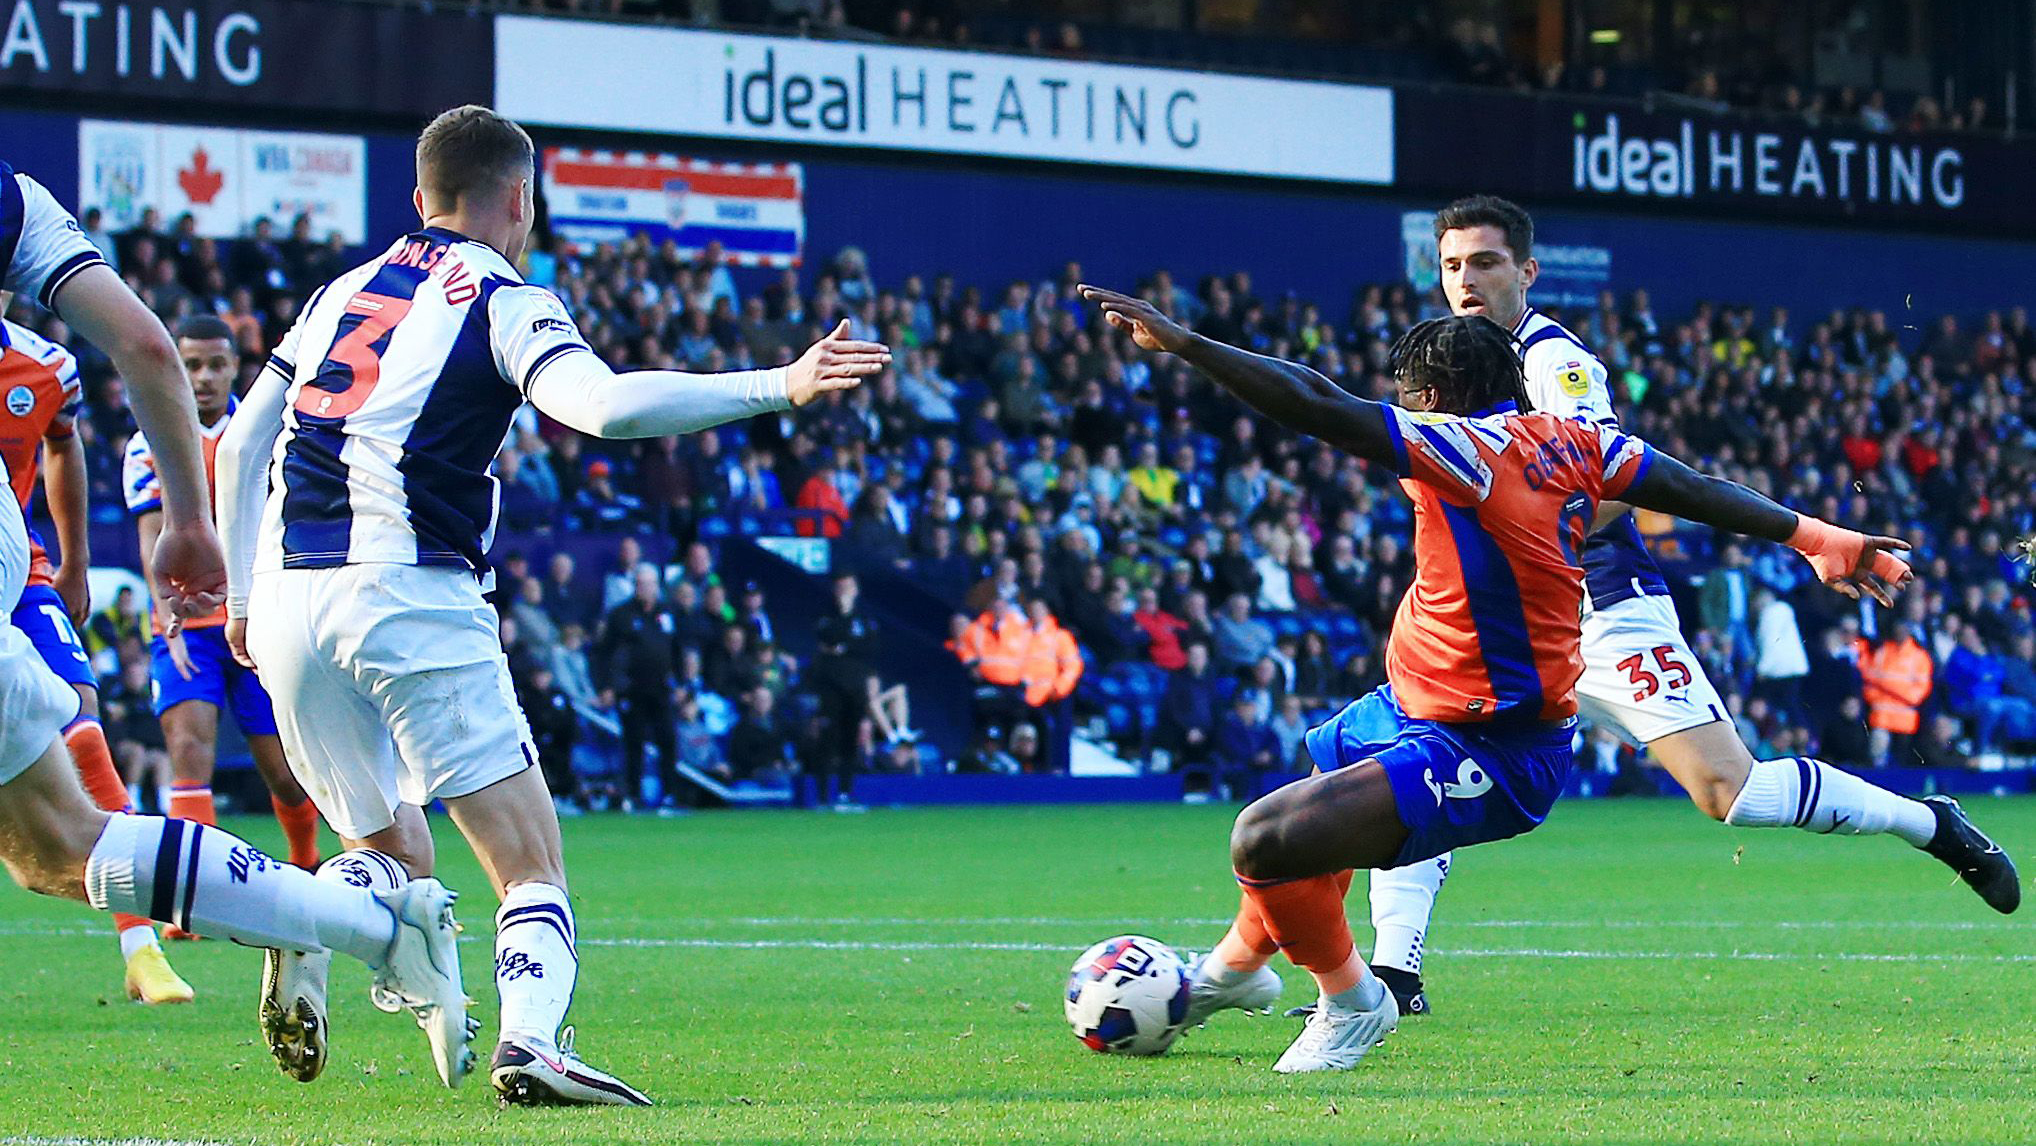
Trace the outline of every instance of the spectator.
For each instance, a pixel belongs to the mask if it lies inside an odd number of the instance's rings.
[[[1766,697],[1778,715],[1791,719],[1799,716],[1802,681],[1810,669],[1794,608],[1763,587],[1754,593],[1752,604],[1756,627],[1756,692]]]
[[[1224,611],[1212,621],[1217,666],[1225,672],[1241,672],[1274,649],[1275,637],[1271,627],[1251,616],[1249,599],[1239,591],[1227,600]]]
[[[1176,769],[1184,765],[1206,764],[1211,760],[1219,700],[1216,680],[1210,669],[1209,645],[1198,642],[1188,646],[1186,670],[1170,676],[1160,709],[1158,726],[1154,731],[1155,744],[1172,754]]]
[[[1180,637],[1188,628],[1187,623],[1161,608],[1158,590],[1149,587],[1139,590],[1137,607],[1132,616],[1133,621],[1145,635],[1148,657],[1154,665],[1167,672],[1175,672],[1186,666],[1187,658]]]
[[[601,611],[605,614],[630,599],[635,593],[639,579],[637,570],[644,564],[644,555],[640,541],[632,536],[625,536],[618,542],[615,568],[605,575],[602,582]]]
[[[819,514],[817,521],[813,516],[803,517],[797,522],[795,532],[800,536],[820,536],[828,538],[839,538],[849,517],[847,505],[836,482],[837,469],[831,453],[821,453],[815,469],[800,487],[794,501],[794,508]]]
[[[719,740],[706,726],[698,700],[689,693],[681,692],[679,700],[675,735],[677,756],[681,765],[725,783],[734,783],[735,776],[723,754]]]
[[[1992,750],[1994,726],[1999,717],[2006,673],[2003,661],[1990,652],[1976,627],[1966,626],[1959,632],[1959,644],[1944,661],[1940,677],[1945,706],[1950,712],[1968,722],[1975,731],[1975,741],[1980,751]]]
[[[644,507],[641,500],[617,489],[612,479],[613,467],[606,459],[595,458],[586,465],[585,480],[575,496],[573,507],[574,519],[579,529],[589,531],[609,529],[632,528],[642,523]]]
[[[1263,712],[1249,696],[1241,691],[1232,702],[1230,712],[1224,717],[1217,735],[1215,760],[1227,798],[1248,800],[1256,796],[1256,777],[1274,769],[1281,759],[1279,741]]]
[[[1920,708],[1932,693],[1934,672],[1929,655],[1918,641],[1909,621],[1894,618],[1888,625],[1887,637],[1879,644],[1863,650],[1860,657],[1860,670],[1877,763],[1912,764],[1916,758],[1913,742],[1921,723]]]
[[[1818,748],[1821,758],[1832,764],[1848,769],[1859,770],[1871,767],[1874,761],[1870,735],[1865,722],[1865,709],[1861,696],[1854,694],[1842,698],[1834,708],[1817,710],[1826,714],[1818,731]]]
[[[1009,755],[1020,773],[1033,774],[1055,771],[1042,745],[1042,740],[1038,729],[1030,722],[1022,722],[1012,729],[1010,737]]]
[[[1730,635],[1742,646],[1750,644],[1752,584],[1744,549],[1738,543],[1727,543],[1720,552],[1720,566],[1706,574],[1699,596],[1699,613],[1704,628],[1716,634]]]
[[[843,548],[860,567],[873,571],[887,569],[895,571],[910,570],[907,538],[890,516],[890,493],[884,485],[873,483],[865,486],[857,498],[841,541]]]
[[[1310,627],[1302,632],[1299,650],[1293,661],[1293,681],[1291,691],[1306,706],[1321,707],[1330,705],[1334,699],[1342,696],[1337,687],[1337,669],[1330,654],[1327,641],[1319,629]]]
[[[792,742],[775,717],[775,698],[769,689],[756,688],[742,696],[743,714],[730,734],[727,755],[728,765],[736,781],[747,781],[769,788],[781,788],[790,785]]]
[[[1959,725],[1955,717],[1940,712],[1931,718],[1928,730],[1914,743],[1915,762],[1927,768],[1964,770],[1971,766],[1970,756],[1958,747]]]
[[[2011,656],[2000,659],[2002,663],[2001,693],[1992,705],[1982,709],[1976,739],[1983,750],[1996,750],[2007,744],[2027,745],[2036,739],[2036,636],[2026,631],[2014,637]]]
[[[1269,724],[1279,744],[1277,760],[1280,765],[1299,762],[1305,735],[1310,727],[1300,696],[1291,694],[1282,699],[1278,713]]]
[[[636,566],[634,596],[610,612],[603,625],[603,644],[596,657],[606,667],[602,706],[617,711],[621,726],[624,775],[624,810],[632,810],[643,797],[644,754],[648,747],[656,748],[662,795],[669,800],[677,790],[677,777],[671,766],[676,757],[672,715],[674,670],[682,655],[676,640],[677,618],[663,600],[658,572],[654,566]]]
[[[957,638],[955,652],[973,681],[975,722],[979,728],[994,725],[1008,726],[1024,715],[1025,659],[1030,640],[1030,624],[1016,602],[998,599],[968,625]]]
[[[149,661],[141,652],[137,641],[125,647],[132,651],[119,657],[120,665],[117,677],[101,690],[100,705],[105,732],[137,809],[144,807],[144,794],[157,815],[167,814],[172,775],[162,727],[153,710],[153,691]]]
[[[838,571],[831,578],[832,606],[816,625],[816,654],[807,683],[819,701],[819,712],[830,732],[825,757],[811,762],[821,778],[823,797],[830,777],[834,783],[832,801],[843,806],[852,802],[853,774],[859,762],[857,747],[879,689],[873,666],[877,652],[876,623],[860,605],[858,580],[852,572]]]
[[[589,626],[599,619],[597,604],[578,582],[576,562],[571,553],[561,550],[552,554],[547,564],[544,582],[543,605],[552,622],[562,630],[565,625]]]
[[[556,802],[574,812],[585,807],[578,777],[573,764],[573,752],[578,739],[578,718],[566,693],[558,684],[549,665],[538,661],[516,679],[517,700],[530,729],[539,764],[548,789]]]

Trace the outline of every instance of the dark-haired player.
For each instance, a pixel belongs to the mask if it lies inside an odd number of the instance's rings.
[[[1283,1073],[1349,1069],[1396,1027],[1400,1012],[1391,992],[1359,955],[1343,911],[1351,870],[1406,866],[1461,846],[1509,838],[1540,824],[1572,768],[1583,588],[1582,550],[1600,502],[1613,498],[1795,546],[1828,584],[1885,601],[1910,572],[1889,550],[1905,543],[1870,537],[1797,514],[1737,485],[1703,476],[1613,427],[1520,410],[1526,391],[1510,334],[1479,317],[1453,317],[1419,324],[1394,344],[1390,361],[1403,407],[1357,399],[1309,368],[1236,349],[1193,334],[1141,300],[1085,286],[1083,293],[1144,349],[1176,353],[1268,418],[1398,472],[1414,507],[1415,581],[1401,604],[1387,652],[1387,684],[1308,733],[1304,742],[1319,774],[1255,801],[1236,820],[1230,852],[1244,898],[1230,933],[1197,965],[1188,1022],[1230,1007],[1263,1007],[1278,996],[1279,979],[1266,964],[1280,950],[1316,978],[1320,999],[1303,1032],[1274,1067]]]
[[[1713,819],[1741,828],[1791,826],[1822,835],[1892,834],[1951,866],[1996,911],[2012,912],[2020,902],[2020,885],[2004,862],[1975,863],[1965,850],[1963,828],[1948,821],[1948,801],[1908,799],[1814,758],[1757,760],[1742,741],[1700,662],[1686,645],[1668,588],[1623,506],[1607,505],[1581,555],[1586,585],[1582,639],[1584,670],[1576,689],[1581,716],[1645,748]],[[1486,316],[1517,337],[1529,401],[1534,410],[1606,425],[1617,425],[1605,366],[1574,334],[1527,303],[1526,294],[1538,274],[1532,217],[1517,205],[1493,196],[1474,196],[1447,205],[1434,221],[1443,289],[1455,314]],[[1408,1009],[1418,1013],[1429,1006],[1419,972],[1434,901],[1451,862],[1446,855],[1406,868],[1371,873],[1370,908],[1378,938],[1372,962]]]
[[[310,871],[318,866],[318,813],[290,771],[283,752],[269,695],[252,670],[236,662],[223,637],[224,606],[207,616],[185,619],[175,630],[164,625],[165,610],[151,610],[153,707],[162,725],[172,771],[168,814],[208,825],[218,822],[212,788],[220,715],[230,708],[271,796],[273,812],[286,833],[289,862]],[[177,346],[190,382],[197,412],[208,480],[214,480],[215,453],[236,410],[233,388],[240,371],[240,357],[232,330],[217,317],[202,315],[185,320],[176,331]],[[153,452],[142,432],[131,437],[123,465],[126,504],[139,529],[145,575],[152,546],[162,527],[162,501]]]

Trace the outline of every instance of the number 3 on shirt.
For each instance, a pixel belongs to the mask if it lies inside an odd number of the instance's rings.
[[[412,301],[362,290],[349,300],[339,324],[339,334],[315,377],[301,389],[294,406],[301,413],[324,418],[343,418],[358,410],[368,400],[379,381],[380,359],[394,326],[411,310]],[[340,388],[330,389],[319,386],[319,382],[345,382]]]
[[[1633,695],[1633,701],[1642,701],[1656,694],[1662,687],[1662,680],[1654,673],[1643,668],[1643,654],[1636,654],[1617,663],[1615,668],[1627,672],[1629,682],[1640,687]],[[1674,677],[1666,686],[1672,690],[1679,690],[1688,686],[1693,681],[1693,675],[1687,666],[1673,657],[1674,649],[1664,644],[1651,649],[1651,656],[1661,671]]]

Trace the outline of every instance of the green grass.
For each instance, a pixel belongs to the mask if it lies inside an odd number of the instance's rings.
[[[1091,1055],[1068,1034],[1058,998],[1067,964],[1083,945],[1121,931],[1145,931],[1183,947],[1213,942],[1236,902],[1224,859],[1229,808],[1167,807],[711,814],[679,820],[584,818],[566,824],[585,964],[574,1011],[584,1052],[659,1098],[653,1111],[499,1111],[482,1081],[454,1093],[436,1086],[417,1030],[368,1006],[359,967],[336,972],[331,1066],[309,1087],[283,1078],[255,1039],[256,953],[217,943],[176,946],[171,955],[201,993],[197,1006],[146,1011],[122,1002],[114,940],[81,908],[0,893],[0,1141],[147,1136],[246,1143],[973,1142],[2027,1142],[2036,1136],[2036,1009],[2030,1001],[2036,951],[2022,922],[1994,916],[1935,863],[1896,842],[1726,831],[1677,802],[1570,803],[1534,836],[1464,854],[1444,894],[1427,972],[1440,1013],[1413,1021],[1353,1074],[1286,1078],[1268,1069],[1297,1026],[1227,1014],[1156,1060]],[[492,1030],[488,893],[472,861],[447,833],[444,878],[467,891],[466,977]],[[2036,857],[2036,800],[1976,801],[1974,814],[2012,850]],[[231,826],[272,845],[274,824],[242,819]],[[1305,977],[1282,964],[1293,1001],[1307,996]]]

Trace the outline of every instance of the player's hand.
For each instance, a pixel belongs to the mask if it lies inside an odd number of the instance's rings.
[[[787,381],[787,397],[794,408],[803,407],[825,393],[853,388],[865,377],[879,372],[892,362],[889,348],[879,343],[848,339],[850,324],[845,318],[826,336],[814,344],[790,366]]]
[[[1892,606],[1894,596],[1914,580],[1912,567],[1896,553],[1910,549],[1910,544],[1902,539],[1883,536],[1860,535],[1855,557],[1848,563],[1845,557],[1835,553],[1805,555],[1824,584],[1853,599],[1858,599],[1864,594],[1884,606]]]
[[[150,567],[155,583],[151,588],[170,616],[201,617],[216,611],[224,602],[227,584],[224,556],[217,536],[209,522],[199,521],[181,525],[166,525],[159,536]]]
[[[67,561],[56,572],[53,578],[53,587],[65,605],[66,611],[75,626],[83,627],[91,614],[91,602],[88,578],[85,567]]]
[[[196,674],[196,666],[189,653],[187,644],[183,635],[180,619],[172,617],[165,627],[164,640],[172,663],[182,680],[190,681]]]
[[[224,637],[236,662],[249,669],[258,668],[246,648],[247,622],[245,618],[229,617],[224,630]]]
[[[1100,306],[1106,321],[1115,328],[1129,333],[1136,345],[1148,351],[1178,353],[1193,337],[1192,332],[1164,315],[1150,303],[1144,300],[1082,283],[1076,288],[1081,297]]]

